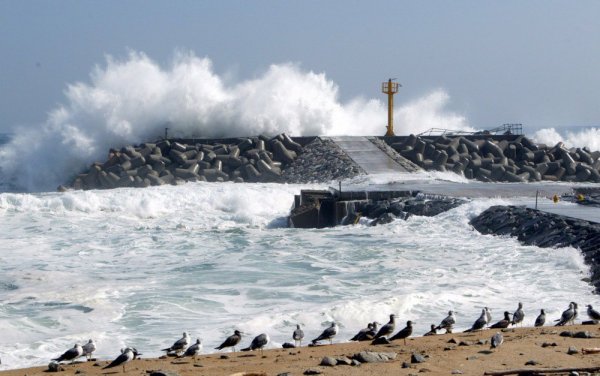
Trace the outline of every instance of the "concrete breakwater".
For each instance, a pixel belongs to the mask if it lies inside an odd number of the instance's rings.
[[[363,172],[340,150],[316,137],[293,139],[284,134],[270,138],[263,136],[221,140],[172,139],[123,147],[119,150],[111,149],[107,161],[94,163],[88,171],[77,176],[69,186],[74,189],[106,189],[122,187],[144,187],[168,184],[179,184],[192,181],[274,182],[310,182],[350,178]]]
[[[562,247],[571,246],[578,249],[582,252],[585,262],[591,267],[591,276],[590,281],[595,287],[595,292],[600,294],[600,224],[592,223],[584,220],[574,219],[523,207],[509,206],[492,206],[473,219],[471,223],[475,229],[483,234],[506,235],[516,237],[524,244],[542,247]]]
[[[294,205],[288,218],[288,226],[298,228],[320,228],[354,224],[362,217],[371,219],[370,226],[389,223],[397,219],[407,220],[411,215],[428,216],[434,216],[463,204],[465,200],[440,196],[426,195],[418,192],[406,191],[348,191],[344,192],[331,188],[327,190],[302,190],[300,194],[295,196]]]
[[[501,136],[490,136],[490,135],[422,137],[411,135],[407,137],[385,138],[386,142],[400,154],[425,170],[452,171],[458,174],[463,174],[468,179],[476,179],[486,182],[516,182],[539,181],[600,182],[600,151],[593,152],[586,148],[566,148],[561,142],[552,147],[535,143],[524,136],[505,135]]]

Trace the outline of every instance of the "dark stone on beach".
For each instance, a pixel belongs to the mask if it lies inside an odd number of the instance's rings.
[[[541,345],[543,348],[548,347],[554,347],[558,345],[554,342],[553,343],[547,342],[545,342]]]
[[[411,356],[411,363],[422,363],[426,361],[426,356],[416,353],[413,353]]]
[[[410,368],[412,367],[410,363],[406,362],[403,362],[401,366],[401,368]]]
[[[340,357],[336,358],[336,364],[339,365],[345,365],[349,366],[352,365],[352,359],[351,359],[347,357]]]
[[[592,334],[588,331],[580,331],[575,333],[571,336],[574,338],[584,338],[582,339],[590,338],[594,338]]]
[[[227,355],[222,355],[221,354],[220,359],[229,359],[229,356]]]
[[[529,365],[533,366],[541,364],[540,362],[534,360],[530,360],[526,362],[525,365]]]
[[[573,346],[570,346],[567,351],[567,354],[570,355],[578,354],[579,352],[577,348]]]
[[[147,372],[148,376],[179,376],[179,374],[178,373],[173,371],[157,370],[152,370],[154,371]]]
[[[52,361],[48,364],[48,372],[60,372],[64,371],[64,369],[58,362]]]
[[[295,348],[297,347],[293,344],[288,342],[286,342],[282,344],[282,348],[286,349]]]

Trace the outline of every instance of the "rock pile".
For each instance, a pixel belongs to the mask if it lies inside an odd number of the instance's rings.
[[[515,236],[524,244],[542,247],[560,247],[571,246],[580,250],[584,256],[584,260],[591,268],[591,282],[596,288],[596,292],[600,294],[600,224],[591,223],[587,221],[564,217],[523,207],[507,206],[492,206],[471,221],[474,228],[483,234],[506,235]]]
[[[287,166],[282,173],[282,181],[289,183],[310,183],[329,182],[339,180],[349,179],[358,175],[364,175],[365,171],[344,152],[336,143],[329,139],[318,137],[303,148],[302,154]]]
[[[184,141],[162,140],[155,143],[146,143],[136,146],[127,146],[117,150],[111,149],[107,162],[93,164],[88,172],[77,176],[71,186],[75,189],[107,189],[121,187],[144,187],[168,184],[178,184],[189,181],[201,181],[270,182],[281,181],[282,169],[293,162],[302,151],[302,146],[284,134],[269,139],[263,136],[237,139],[231,143],[208,142],[196,143],[188,143]]]
[[[521,182],[547,180],[551,181],[600,182],[600,151],[591,152],[588,148],[566,148],[561,142],[553,147],[537,145],[524,136],[518,136],[512,141],[505,139],[497,141],[489,137],[473,138],[440,136],[434,139],[419,137],[411,135],[404,140],[390,145],[404,157],[426,170],[452,171],[469,179],[477,179],[482,181]]]
[[[459,206],[465,202],[464,200],[446,197],[428,197],[422,194],[419,194],[415,197],[398,198],[393,200],[384,200],[372,202],[367,201],[357,202],[354,206],[354,210],[345,219],[342,224],[355,223],[356,217],[361,215],[373,220],[370,224],[373,226],[392,222],[395,218],[406,220],[412,215],[423,216],[434,216]]]

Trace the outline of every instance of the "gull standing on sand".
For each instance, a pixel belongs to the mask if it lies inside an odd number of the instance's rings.
[[[374,339],[375,339],[382,337],[386,337],[392,334],[395,329],[395,315],[391,313],[390,317],[389,322],[382,326],[375,336]]]
[[[498,332],[492,336],[491,341],[491,348],[498,348],[503,342],[503,337],[501,333],[499,332]]]
[[[600,321],[600,313],[594,309],[593,309],[592,305],[587,305],[587,313],[589,318],[594,321]]]
[[[572,321],[575,315],[575,311],[574,304],[575,303],[571,302],[568,309],[564,311],[563,312],[560,319],[554,321],[558,321],[558,323],[554,326],[563,326],[569,322]]]
[[[83,347],[82,345],[83,354],[81,355],[86,356],[87,360],[90,360],[93,352],[96,350],[96,346],[94,341],[92,340],[94,339],[89,339],[88,343],[86,343]]]
[[[572,302],[573,306],[574,313],[572,318],[571,320],[571,324],[574,325],[575,323],[575,321],[578,315],[578,304],[574,302]]]
[[[219,346],[214,349],[221,350],[227,347],[231,347],[233,348],[233,352],[235,352],[235,346],[240,342],[242,337],[241,338],[242,333],[238,330],[235,330],[233,335],[232,335],[225,339],[225,341]]]
[[[534,326],[536,327],[540,327],[544,325],[545,324],[546,316],[544,309],[541,309],[541,311],[537,318],[536,318]]]
[[[183,337],[175,342],[171,347],[160,350],[163,351],[170,352],[174,352],[177,354],[186,350],[191,341],[190,337],[187,332],[183,332]]]
[[[101,369],[106,369],[115,367],[121,365],[123,366],[123,372],[125,372],[125,364],[137,358],[141,354],[134,348],[127,347],[127,348],[121,350],[121,354],[114,360],[108,365]]]
[[[453,326],[456,322],[455,316],[454,315],[454,311],[450,310],[447,317],[443,319],[441,323],[434,329],[436,330],[446,329],[446,333],[452,333]]]
[[[260,350],[261,354],[263,353],[263,348],[270,342],[270,338],[267,333],[262,333],[254,338],[251,343],[249,347],[243,349],[240,351],[249,351]]]
[[[465,332],[470,332],[480,330],[484,328],[487,324],[488,323],[487,316],[487,307],[483,309],[482,308],[482,312],[480,316],[474,323],[470,329],[465,330]]]
[[[430,331],[424,334],[423,336],[428,336],[437,335],[437,329],[435,324],[431,324]]]
[[[293,338],[297,346],[299,342],[300,348],[302,344],[302,340],[304,337],[304,333],[299,324],[297,324],[296,329],[293,333]]]
[[[489,307],[484,307],[484,311],[485,309],[487,323],[490,323],[492,320],[491,309],[487,308]]]
[[[501,329],[508,328],[508,327],[511,323],[510,314],[508,311],[505,311],[504,314],[504,319],[503,319],[489,327],[492,328]]]
[[[371,331],[367,332],[363,341],[368,341],[374,339],[378,331],[378,327],[379,323],[375,321],[371,324],[372,326],[372,327]]]
[[[518,305],[518,309],[514,312],[513,316],[512,325],[515,325],[520,323],[522,327],[522,324],[524,317],[523,305],[522,302],[519,302]]]
[[[70,361],[72,362],[83,355],[83,349],[81,345],[79,344],[75,344],[73,348],[71,348],[66,351],[60,356],[57,358],[51,359],[53,360],[60,363],[60,362],[65,361]]]
[[[406,344],[406,338],[408,338],[411,334],[412,336],[413,329],[413,325],[412,327],[413,322],[409,320],[406,324],[406,327],[401,330],[388,340],[393,341],[399,339],[403,339],[404,341],[405,346]]]
[[[368,323],[367,328],[364,328],[360,330],[357,334],[350,339],[350,341],[361,341],[366,337],[367,333],[371,332],[373,329],[373,325],[372,323]]]
[[[200,340],[201,339],[197,339],[196,343],[187,348],[187,349],[183,355],[177,357],[179,358],[190,357],[194,360],[195,360],[196,356],[200,354],[202,351],[203,346]]]
[[[336,323],[332,322],[331,326],[323,331],[318,337],[312,340],[312,343],[315,344],[319,341],[329,339],[331,345],[332,343],[332,339],[338,332],[338,327]]]

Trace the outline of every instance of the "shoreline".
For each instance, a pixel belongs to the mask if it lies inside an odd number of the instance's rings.
[[[188,358],[179,359],[171,357],[143,358],[131,361],[126,366],[126,375],[144,375],[158,370],[170,372],[175,375],[301,375],[309,369],[321,371],[323,375],[406,375],[419,373],[481,375],[485,372],[515,369],[579,368],[600,367],[600,354],[595,353],[583,354],[582,349],[600,347],[600,325],[573,325],[564,327],[514,328],[502,330],[504,342],[498,349],[490,349],[490,339],[498,330],[492,329],[468,333],[441,334],[433,336],[408,338],[406,346],[401,339],[388,345],[371,345],[370,341],[364,342],[352,342],[287,349],[266,349],[263,356],[259,351],[231,353],[227,351],[198,356],[195,360]],[[362,351],[389,352],[397,353],[395,359],[384,363],[364,363],[358,366],[342,365],[332,366],[319,366],[323,357],[350,357]],[[123,374],[122,367],[102,370],[112,359],[106,359],[85,362],[62,365],[61,375],[83,374],[88,375]],[[1,376],[43,375],[48,373],[47,366],[0,371]],[[559,336],[564,331],[580,332],[587,331],[593,338],[576,338]],[[423,363],[410,363],[413,352],[427,357]],[[571,355],[567,353],[570,347],[575,347],[579,353]],[[534,361],[534,366],[525,364]],[[453,338],[456,343],[449,343]]]

